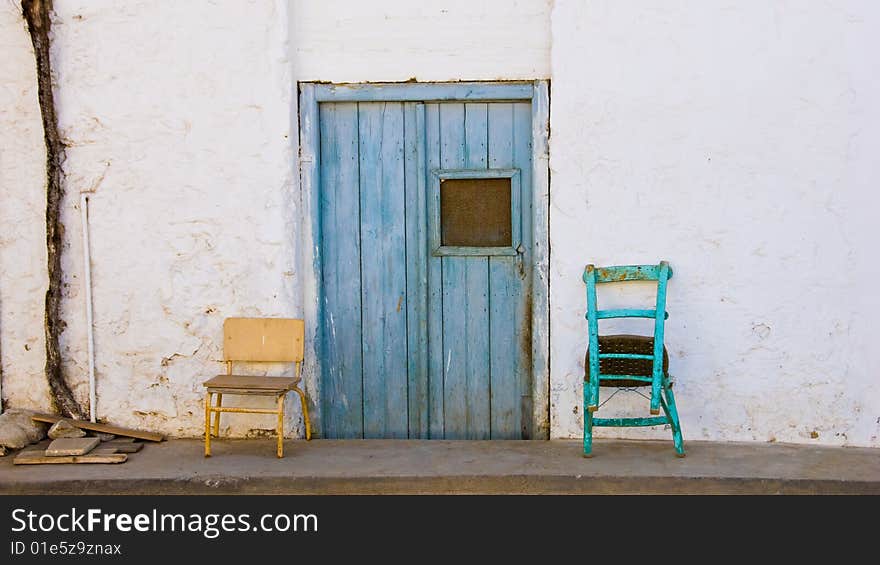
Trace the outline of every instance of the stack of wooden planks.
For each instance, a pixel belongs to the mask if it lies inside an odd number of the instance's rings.
[[[160,434],[129,429],[111,425],[68,419],[64,419],[70,424],[81,429],[102,435],[98,437],[60,438],[52,440],[47,446],[35,446],[25,449],[18,454],[12,462],[17,465],[28,464],[69,464],[124,463],[128,458],[128,454],[137,452],[143,447],[143,443],[135,440],[142,440],[158,442],[165,438]],[[64,418],[47,414],[37,414],[31,417],[35,421],[53,424]],[[102,442],[102,438],[108,439]]]

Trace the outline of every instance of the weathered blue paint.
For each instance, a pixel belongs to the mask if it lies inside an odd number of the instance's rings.
[[[518,356],[511,351],[511,344],[521,344],[525,328],[521,320],[525,319],[521,307],[529,296],[518,274],[522,256],[515,253],[518,244],[511,246],[512,256],[489,255],[489,275],[490,311],[489,315],[490,375],[491,404],[490,409],[491,439],[513,439],[528,438],[530,431],[523,428],[523,398],[530,398],[530,393],[521,376],[529,369]],[[521,190],[514,147],[516,142],[514,124],[514,104],[496,104],[487,106],[487,141],[488,148],[487,171],[515,171],[517,184],[511,188],[517,196]],[[522,216],[521,210],[514,204],[512,198],[512,217],[514,221]],[[512,234],[513,240],[520,242],[519,225],[514,225]],[[526,406],[528,419],[531,420],[531,410]]]
[[[314,84],[317,102],[366,102],[375,101],[398,102],[473,101],[491,101],[532,100],[534,93],[533,82],[488,83],[484,82],[463,82],[442,84],[423,83],[351,84]]]
[[[662,417],[632,418],[593,418],[592,425],[598,427],[638,427],[664,425],[669,424],[669,420],[664,416]]]
[[[443,322],[443,300],[442,259],[429,253],[427,257],[428,291],[428,355],[429,377],[429,437],[436,439],[445,438],[445,400]],[[425,129],[426,165],[428,170],[440,168],[440,108],[438,104],[425,104]],[[429,202],[431,197],[426,197]]]
[[[522,285],[517,272],[516,258],[493,256],[488,258],[489,265],[488,284],[490,310],[489,315],[489,368],[491,397],[490,416],[491,439],[523,439],[528,437],[528,430],[522,429],[522,397],[530,393],[522,387],[521,374],[529,369],[517,353],[522,342],[523,325],[518,306],[523,300]]]
[[[685,455],[683,444],[683,440],[680,423],[671,384],[668,379],[664,379],[663,386],[664,399],[661,399],[661,404],[664,410],[672,428],[674,445],[678,455],[681,456]]]
[[[597,283],[619,282],[639,280],[648,281],[657,281],[662,277],[661,273],[662,265],[656,265],[608,266],[610,267],[593,268],[592,271],[595,276]],[[591,265],[588,265],[584,273],[584,283],[586,281]],[[666,279],[672,278],[672,272],[666,264],[667,274]]]
[[[585,274],[584,279],[587,285],[588,335],[588,343],[589,351],[594,352],[599,352],[598,341],[598,319],[595,314],[597,307],[596,278],[593,270],[589,277]],[[592,412],[598,409],[599,388],[600,382],[598,377],[599,373],[600,360],[598,355],[590,355],[588,369],[591,376],[590,381],[584,386],[590,390],[585,402],[585,412]]]
[[[498,256],[515,256],[518,254],[515,248],[511,247],[479,247],[457,246],[440,246],[431,252],[437,256],[468,256],[475,257]]]
[[[673,431],[673,439],[677,455],[683,456],[684,452],[680,424],[670,383],[663,369],[664,332],[667,315],[665,308],[666,302],[667,282],[673,273],[667,262],[663,261],[656,265],[617,266],[597,268],[587,264],[583,274],[587,292],[588,347],[592,353],[589,358],[589,381],[584,386],[584,454],[590,456],[592,447],[592,426],[648,426],[669,424]],[[619,353],[599,353],[599,339],[598,319],[629,317],[654,318],[653,355]],[[598,409],[599,393],[600,386],[614,386],[614,381],[633,380],[651,384],[650,414],[659,414],[661,406],[665,413],[664,417],[644,418],[620,418],[604,419],[594,418],[592,413]],[[605,283],[651,280],[657,282],[655,310],[618,309],[614,310],[597,310],[596,284]],[[650,378],[645,376],[600,374],[600,359],[652,359],[652,374]]]
[[[361,254],[358,136],[358,109],[356,103],[320,106],[321,190],[320,204],[322,232],[321,249],[323,265],[321,283],[324,323],[322,327],[323,352],[321,372],[323,430],[325,437],[363,437],[363,390],[361,302]]]
[[[465,439],[489,439],[491,435],[491,369],[490,354],[491,346],[489,300],[490,296],[489,275],[489,257],[461,258],[459,262],[452,258],[445,258],[444,262],[466,264],[467,282],[461,288],[467,296],[468,310],[464,315],[466,322],[466,335],[469,340],[467,347],[467,425]],[[488,104],[471,102],[464,105],[464,167],[478,170],[481,174],[488,168]]]
[[[370,86],[334,89],[326,85],[303,85],[304,101],[320,109],[319,118],[331,120],[340,109],[354,109],[354,164],[338,161],[343,135],[332,135],[341,125],[321,125],[321,136],[303,137],[304,170],[312,163],[322,163],[307,179],[320,179],[319,188],[304,183],[304,202],[316,192],[322,209],[306,224],[317,246],[312,252],[319,276],[321,339],[317,340],[326,353],[319,368],[322,412],[326,412],[325,437],[436,437],[499,438],[542,437],[547,427],[547,382],[533,384],[533,370],[546,379],[546,370],[531,366],[535,353],[544,360],[547,352],[539,344],[546,340],[546,264],[539,264],[541,281],[534,297],[532,276],[538,256],[546,258],[546,224],[534,227],[532,215],[546,216],[546,183],[535,188],[532,178],[546,179],[546,170],[536,167],[532,139],[536,132],[546,134],[546,84],[527,83],[493,89],[457,90],[468,85],[434,85],[418,94],[402,94],[403,90]],[[501,253],[489,248],[458,249],[459,255],[432,254],[428,241],[431,172],[434,168],[483,177],[506,173],[517,180],[512,192],[513,233],[518,245]],[[326,281],[337,278],[341,260],[342,270],[359,267],[348,279],[348,308],[342,308],[342,291]],[[349,334],[362,333],[345,346],[339,338],[338,316],[346,318]],[[541,95],[541,124],[534,126],[531,99]],[[339,178],[357,179],[351,194],[340,196]],[[357,408],[349,403],[360,387],[361,423],[356,422]],[[356,236],[342,238],[343,215]],[[542,139],[540,161],[546,169],[546,139]],[[357,359],[359,368],[352,362],[336,367],[341,358]],[[542,200],[538,209],[531,207],[536,194]],[[355,200],[356,210],[341,211]],[[536,241],[542,248],[538,254],[532,252]],[[455,375],[457,361],[465,371]],[[445,95],[430,94],[448,87]],[[536,303],[540,320],[533,321]],[[320,150],[310,148],[319,138]],[[455,99],[467,102],[429,102]],[[301,107],[301,118],[311,110]]]
[[[652,383],[653,381],[652,377],[647,377],[639,375],[618,375],[604,374],[600,373],[599,376],[600,386],[605,382],[621,381],[628,380],[635,381],[639,381],[647,383]]]
[[[489,425],[489,388],[488,259],[484,257],[451,257],[443,257],[443,324],[445,399],[445,430],[447,439],[488,439],[490,434]],[[485,104],[478,105],[482,112],[466,108],[466,104],[441,104],[440,109],[440,128],[441,164],[444,169],[462,169],[471,166],[486,169],[486,119]],[[471,113],[471,120],[480,122],[481,127],[467,126],[467,113]],[[474,151],[468,152],[469,144]]]
[[[592,457],[592,444],[593,422],[593,411],[585,408],[583,414],[584,429],[583,436],[583,452],[585,457]],[[583,406],[587,407],[592,400],[590,387],[585,385],[583,389]]]
[[[611,359],[653,359],[655,356],[651,355],[633,354],[609,353],[603,353],[599,355],[600,359],[608,358]]]
[[[513,266],[519,278],[519,294],[522,298],[516,304],[516,318],[527,322],[516,326],[515,340],[525,361],[518,364],[517,369],[519,379],[521,435],[523,439],[549,438],[549,367],[548,363],[549,341],[549,309],[547,301],[548,281],[545,277],[548,245],[545,224],[549,207],[549,171],[546,148],[546,137],[549,133],[549,101],[546,97],[546,82],[538,81],[535,85],[533,103],[513,102],[513,163],[520,171],[520,224],[521,246]],[[492,133],[496,128],[490,114],[490,140],[496,136]],[[494,167],[493,154],[490,150],[490,167]],[[535,135],[541,138],[533,142]],[[503,132],[499,131],[499,137],[503,137]]]
[[[519,169],[511,167],[495,168],[486,168],[480,169],[475,167],[473,168],[436,168],[431,170],[440,180],[447,179],[488,178],[509,178],[517,176],[520,172]]]
[[[405,175],[406,205],[405,222],[406,226],[407,296],[407,341],[406,345],[408,377],[409,438],[429,439],[429,368],[428,319],[427,216],[425,174],[425,135],[405,135]],[[406,132],[425,132],[425,112],[424,103],[404,103],[404,128]]]
[[[523,204],[522,170],[531,171],[531,152],[516,147],[530,147],[529,134],[525,144],[516,137],[514,104],[467,104],[426,104],[429,178],[428,216],[431,255],[428,261],[441,264],[439,279],[443,289],[440,305],[442,313],[442,337],[429,336],[429,341],[442,343],[444,438],[513,438],[532,437],[531,332],[528,307],[531,266],[522,259],[530,245],[523,245],[522,226],[524,216],[531,213],[531,207]],[[448,248],[449,254],[439,244],[439,181],[448,178],[505,178],[512,178],[512,234],[516,245],[509,248]],[[527,118],[520,132],[529,132],[530,113],[519,112]],[[436,300],[429,317],[435,316]],[[435,419],[432,411],[432,434]]]
[[[464,122],[464,164],[463,168],[482,171],[488,168],[488,103],[471,103],[464,104],[465,117]]]
[[[490,439],[489,412],[490,401],[488,313],[488,261],[485,257],[472,259],[452,257],[443,259],[443,310],[445,401],[445,430],[447,439]]]
[[[665,377],[662,366],[666,314],[665,310],[667,282],[671,275],[671,271],[666,261],[661,261],[657,267],[658,284],[656,298],[656,310],[654,334],[654,343],[653,378],[650,410],[652,414],[659,414],[661,384]]]
[[[630,317],[654,319],[656,316],[656,310],[640,309],[609,309],[607,310],[600,310],[596,312],[597,319],[622,318],[630,318]],[[668,319],[668,311],[665,314],[665,319]]]
[[[361,300],[363,368],[364,438],[408,438],[406,282],[407,261],[405,239],[405,225],[404,112],[402,103],[358,103],[358,129],[359,139]]]

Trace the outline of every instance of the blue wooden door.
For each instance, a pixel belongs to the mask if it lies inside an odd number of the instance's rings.
[[[488,439],[531,438],[531,260],[531,109],[529,103],[332,102],[319,105],[322,339],[321,380],[322,425],[324,437]]]

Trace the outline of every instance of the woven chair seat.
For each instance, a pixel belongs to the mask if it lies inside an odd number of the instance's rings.
[[[615,335],[599,336],[598,340],[600,353],[634,354],[653,355],[654,337],[646,336],[625,334]],[[653,362],[649,359],[600,359],[600,375],[629,375],[651,377],[653,373]],[[652,383],[633,380],[612,380],[600,379],[600,386],[607,387],[631,387],[650,386]],[[585,356],[585,368],[584,381],[589,383],[590,377],[589,365],[590,359],[590,352],[588,347]],[[663,369],[664,375],[668,375],[668,354],[664,345],[663,354]]]

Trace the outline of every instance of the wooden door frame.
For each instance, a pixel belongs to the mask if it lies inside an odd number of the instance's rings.
[[[468,102],[530,102],[532,113],[532,194],[533,201],[532,268],[532,349],[533,439],[549,439],[549,142],[549,80],[505,82],[405,83],[334,84],[299,82],[299,113],[300,227],[300,269],[303,297],[303,314],[306,330],[303,374],[304,386],[309,396],[313,435],[323,437],[323,429],[320,396],[321,347],[320,332],[321,315],[320,292],[321,269],[320,190],[320,152],[319,103],[324,102],[434,102],[445,101]]]

